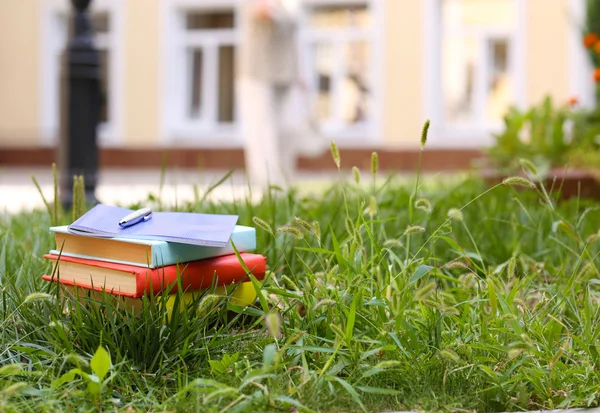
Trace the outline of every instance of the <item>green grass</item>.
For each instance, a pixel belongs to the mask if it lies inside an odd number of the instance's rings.
[[[415,409],[435,411],[514,411],[545,408],[596,406],[600,403],[600,344],[599,207],[586,199],[548,203],[545,193],[503,185],[488,192],[479,180],[420,179],[416,197],[414,183],[408,186],[362,170],[362,183],[341,179],[319,195],[273,189],[259,202],[213,203],[199,195],[197,203],[177,206],[181,210],[239,214],[239,224],[257,226],[259,249],[267,256],[271,273],[261,288],[256,307],[242,309],[204,297],[167,317],[162,296],[148,301],[138,316],[108,300],[98,307],[60,298],[56,289],[39,278],[51,268],[42,257],[53,245],[48,229],[53,218],[68,224],[71,215],[55,217],[52,209],[0,218],[0,266],[2,327],[0,331],[0,411],[207,411],[211,412],[306,411],[340,412]],[[152,197],[151,206],[159,208],[162,200]]]

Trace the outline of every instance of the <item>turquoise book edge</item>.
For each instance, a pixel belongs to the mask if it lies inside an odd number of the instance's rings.
[[[142,239],[109,238],[111,240],[136,244],[149,245],[152,247],[153,260],[152,265],[145,263],[120,261],[79,254],[64,253],[62,255],[85,259],[94,259],[109,262],[154,268],[197,260],[204,259],[233,254],[232,240],[239,252],[250,252],[256,250],[256,232],[255,228],[244,226],[236,225],[227,246],[223,247],[210,247],[162,241]],[[68,226],[50,227],[50,232],[55,232],[75,235],[67,231]],[[53,248],[50,253],[58,255],[61,252]]]

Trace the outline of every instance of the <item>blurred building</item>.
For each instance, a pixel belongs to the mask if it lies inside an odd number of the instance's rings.
[[[590,67],[581,43],[581,22],[586,0],[304,0],[299,47],[302,57],[301,68],[324,136],[357,154],[373,150],[403,153],[418,147],[422,123],[429,117],[433,122],[428,146],[432,148],[454,148],[456,155],[489,143],[492,133],[500,128],[503,114],[510,105],[524,107],[537,103],[548,93],[560,103],[575,95],[583,105],[594,105]],[[239,128],[234,82],[238,24],[237,7],[241,0],[92,0],[97,47],[102,51],[103,86],[107,97],[99,132],[104,165],[156,163],[164,147],[183,164],[198,164],[199,156],[206,165],[219,166],[219,158],[227,158],[230,165],[242,160],[243,136]],[[61,55],[67,40],[70,4],[67,0],[3,1],[0,5],[0,163],[34,163],[52,160],[59,133]]]

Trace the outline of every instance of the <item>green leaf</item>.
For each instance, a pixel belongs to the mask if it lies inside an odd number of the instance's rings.
[[[357,386],[357,390],[358,389],[363,392],[368,393],[374,394],[391,395],[397,395],[401,394],[401,392],[397,390],[393,389],[389,389],[376,387],[364,386]]]
[[[89,375],[89,380],[87,384],[87,392],[93,395],[96,395],[100,394],[101,390],[101,384],[99,381],[98,377],[95,375]]]
[[[267,287],[263,289],[269,293],[270,293],[283,297],[294,299],[301,299],[302,297],[302,293],[300,292],[293,292],[279,288],[275,287]]]
[[[354,388],[346,381],[336,376],[326,376],[327,379],[331,381],[337,381],[349,394],[353,399],[360,407],[362,410],[366,412],[366,409],[361,400],[360,397]]]
[[[332,243],[334,248],[334,252],[339,265],[342,270],[345,271],[349,269],[349,268],[353,271],[355,270],[349,266],[351,265],[345,259],[338,241],[332,228],[330,228],[331,235],[332,239]]]
[[[262,290],[262,284],[256,278],[253,274],[249,273],[248,273],[256,293],[258,297],[261,304],[261,307],[265,315],[269,312],[269,307],[268,302],[264,293]]]
[[[235,171],[236,170],[232,169],[220,179],[215,183],[208,187],[203,196],[199,201],[198,204],[202,205],[213,191],[220,186],[232,176]]]
[[[294,406],[303,411],[311,413],[313,412],[317,413],[313,410],[309,409],[302,404],[296,400],[290,397],[282,395],[275,395],[271,397],[272,400],[277,401],[286,405],[290,405]]]
[[[262,290],[262,285],[251,272],[243,260],[238,250],[232,241],[231,243],[232,247],[236,256],[242,267],[251,280],[253,286],[261,304],[261,306],[265,314],[269,312],[268,302]]]
[[[310,346],[298,346],[292,345],[287,348],[292,349],[296,349],[302,351],[318,353],[327,353],[331,354],[336,352],[335,348],[328,347]],[[339,350],[341,351],[336,351],[340,354],[347,355],[346,351]]]
[[[62,375],[61,377],[51,382],[51,388],[55,389],[61,386],[62,384],[69,383],[75,380],[75,376],[78,375],[85,379],[89,379],[89,375],[80,369],[75,368]]]
[[[353,335],[353,331],[356,318],[356,310],[359,300],[361,299],[360,294],[356,294],[354,298],[347,316],[348,318],[346,326],[345,335],[346,340],[350,340]]]
[[[240,314],[246,314],[255,317],[259,317],[264,316],[264,312],[254,307],[240,306],[230,303],[228,303],[227,308],[231,311]]]
[[[92,370],[98,377],[101,382],[104,379],[111,367],[111,360],[109,355],[107,351],[100,345],[97,350],[90,362],[90,366]]]
[[[239,358],[239,353],[234,353],[233,355],[225,354],[222,359],[222,363],[226,366],[228,367],[235,363]]]
[[[225,373],[227,370],[224,365],[222,361],[216,360],[208,360],[209,364],[214,372],[221,374]]]
[[[489,278],[488,281],[488,293],[490,305],[491,307],[492,315],[495,316],[497,315],[497,309],[498,307],[496,293],[495,288],[492,282]]]
[[[410,285],[414,283],[423,277],[433,269],[434,267],[426,265],[423,264],[418,267],[410,281]]]
[[[444,241],[450,246],[455,249],[455,250],[464,254],[465,253],[463,248],[453,239],[446,236],[437,236],[436,238],[440,239]]]

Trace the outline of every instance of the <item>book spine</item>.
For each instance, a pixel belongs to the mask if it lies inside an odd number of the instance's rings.
[[[170,288],[169,293],[176,293],[177,289],[173,288],[179,283],[183,291],[192,291],[211,287],[214,281],[217,285],[226,285],[248,280],[246,272],[234,256],[224,259],[204,260],[152,269],[145,269],[139,268],[136,272],[136,296],[142,296],[145,292],[149,294],[155,294]],[[263,279],[266,271],[266,258],[262,256],[253,254],[241,254],[245,264],[258,279]]]
[[[164,242],[159,245],[153,245],[153,259],[151,268],[172,265],[222,256],[229,255],[234,253],[231,243],[224,247],[199,247],[194,245],[173,243]],[[256,249],[256,237],[254,231],[245,231],[241,232],[234,232],[231,238],[239,252],[248,252]]]
[[[60,279],[54,275],[48,275],[46,274],[41,277],[45,281],[57,283],[71,287],[75,287],[86,290],[91,290],[101,292],[106,292],[110,294],[122,296],[132,298],[139,298],[143,295],[141,295],[130,293],[114,290],[106,290],[101,286],[95,285],[93,286],[74,282],[73,280],[64,279]]]

